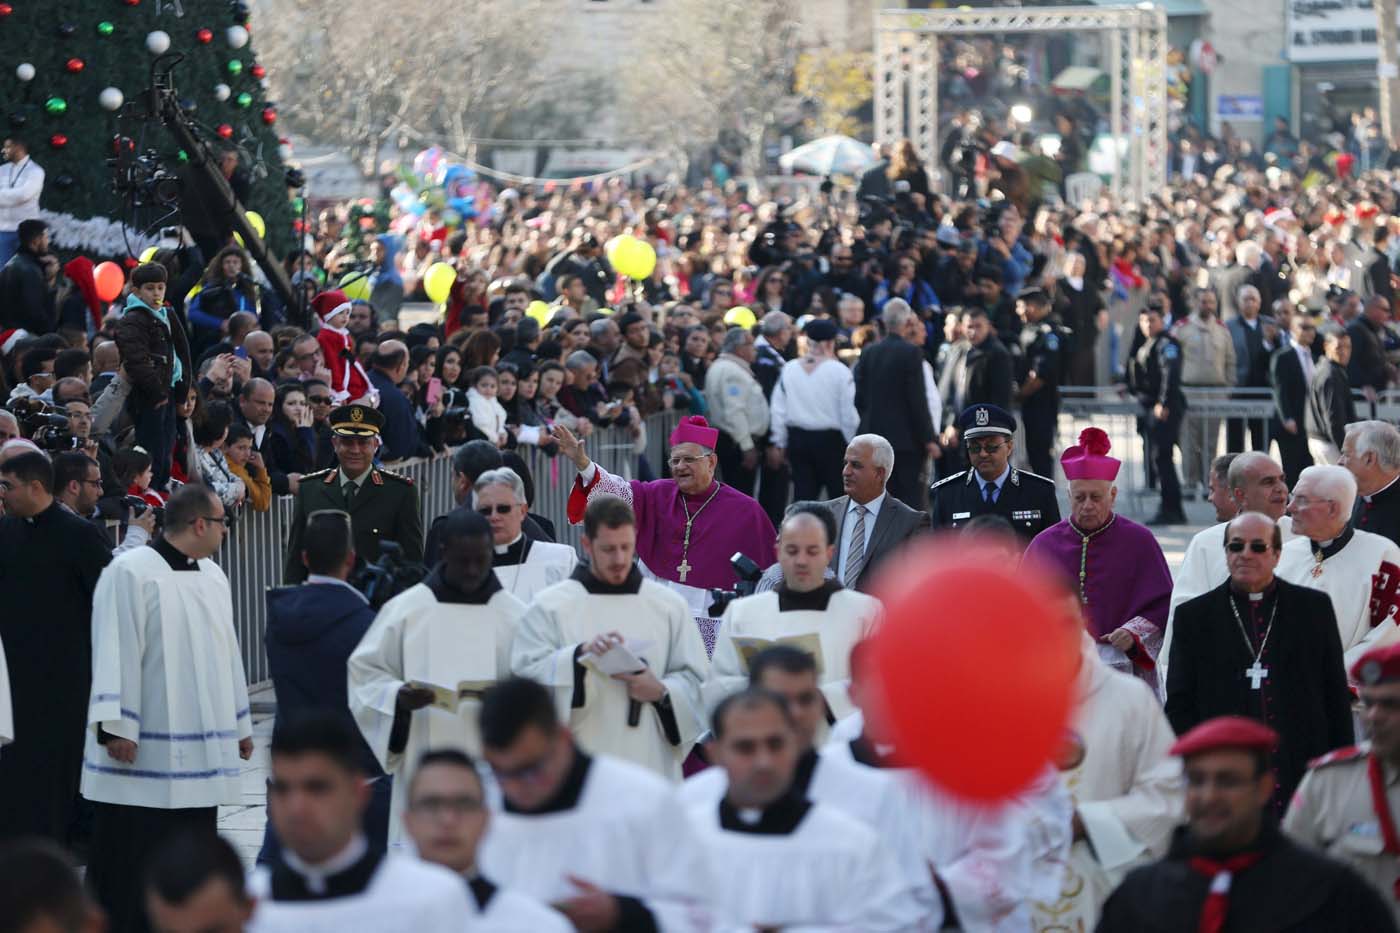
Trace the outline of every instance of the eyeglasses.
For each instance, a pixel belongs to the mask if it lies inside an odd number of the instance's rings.
[[[495,514],[503,516],[510,514],[516,510],[519,506],[504,504],[498,504],[494,506]],[[478,507],[477,512],[482,515],[489,517],[492,513],[492,507]]]
[[[471,796],[449,797],[428,796],[412,802],[410,806],[410,810],[435,818],[446,816],[464,816],[481,811],[484,805],[480,799]]]
[[[1232,553],[1242,553],[1247,546],[1252,553],[1258,554],[1262,554],[1272,550],[1271,545],[1261,540],[1254,540],[1247,543],[1244,540],[1230,540],[1225,547]]]
[[[1305,495],[1289,494],[1289,503],[1299,508],[1306,508],[1312,504],[1330,501],[1331,500],[1315,499]]]
[[[668,461],[669,465],[674,468],[684,465],[692,465],[707,459],[708,455],[700,455],[696,456],[687,456],[671,457]]]
[[[309,396],[308,399],[311,404],[316,405],[328,405],[332,404],[332,399],[328,396]]]
[[[225,529],[231,528],[234,520],[231,515],[226,514],[222,516],[201,516],[190,521],[190,525],[202,518],[207,522],[214,522],[223,525]]]
[[[995,453],[1005,445],[1000,440],[980,443],[974,442],[968,442],[967,447],[968,452],[974,455]]]

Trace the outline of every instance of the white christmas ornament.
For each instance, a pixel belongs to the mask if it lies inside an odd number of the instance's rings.
[[[170,36],[164,31],[157,30],[148,34],[146,38],[146,46],[151,53],[157,55],[163,54],[169,49],[171,42]]]
[[[229,86],[221,83],[215,86],[214,91],[217,100],[222,101],[228,100],[231,94],[231,90]]]
[[[226,35],[227,41],[230,47],[234,49],[240,49],[247,45],[249,38],[249,34],[246,28],[240,25],[235,25],[228,28]]]
[[[124,97],[122,91],[115,87],[107,87],[99,93],[99,103],[105,109],[111,111],[116,111],[123,105]]]
[[[23,82],[29,82],[36,76],[36,70],[33,64],[25,62],[18,65],[16,69],[16,75],[19,80]]]

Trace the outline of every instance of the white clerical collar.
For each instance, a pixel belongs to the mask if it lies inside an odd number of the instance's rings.
[[[887,494],[883,490],[881,494],[868,502],[864,503],[864,506],[870,516],[877,518]],[[852,511],[860,504],[852,498],[849,502],[848,511]]]
[[[1400,475],[1398,475],[1382,487],[1371,494],[1363,497],[1365,501],[1370,502],[1374,496],[1377,496],[1393,486],[1400,479]]]
[[[515,546],[524,536],[523,531],[514,539],[506,545],[496,545],[493,551],[497,554],[504,554],[508,552],[510,548]]]
[[[367,602],[368,602],[362,593],[346,581],[332,576],[312,573],[308,575],[305,582],[308,584],[331,584],[345,587]]]
[[[348,869],[364,857],[368,850],[367,842],[363,834],[356,834],[347,846],[334,856],[317,865],[309,865],[289,849],[284,848],[283,858],[287,866],[303,878],[308,889],[315,894],[325,893],[327,879]]]
[[[744,808],[736,810],[736,815],[740,821],[749,826],[757,825],[761,821],[764,811],[760,808]]]

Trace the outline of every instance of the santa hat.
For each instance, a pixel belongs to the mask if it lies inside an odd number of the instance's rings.
[[[1121,460],[1107,456],[1111,446],[1108,435],[1099,428],[1090,427],[1084,429],[1079,436],[1079,444],[1066,449],[1060,459],[1067,480],[1115,480],[1121,466]]]
[[[1340,210],[1333,208],[1325,212],[1324,217],[1324,222],[1331,226],[1341,226],[1345,220],[1345,214]]]
[[[1171,755],[1185,757],[1205,752],[1223,749],[1257,750],[1270,753],[1278,744],[1278,736],[1275,731],[1255,720],[1238,716],[1221,716],[1203,722],[1180,737],[1168,750]]]
[[[692,415],[684,418],[670,434],[669,442],[672,447],[685,443],[694,443],[704,448],[712,450],[716,448],[719,436],[718,430],[709,426],[707,421],[703,416]]]
[[[1374,218],[1379,212],[1379,208],[1374,202],[1368,201],[1363,201],[1356,206],[1355,211],[1355,215],[1358,220],[1368,220]]]
[[[352,301],[341,290],[330,290],[316,295],[312,300],[312,306],[322,324],[327,324],[338,314],[351,311]]]

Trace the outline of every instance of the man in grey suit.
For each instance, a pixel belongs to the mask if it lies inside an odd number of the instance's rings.
[[[853,438],[846,448],[841,479],[846,495],[821,503],[832,511],[837,525],[837,548],[829,568],[847,588],[867,593],[879,563],[915,534],[928,530],[930,517],[926,511],[913,509],[886,491],[886,484],[894,465],[894,452],[887,439],[875,434],[862,434]]]

